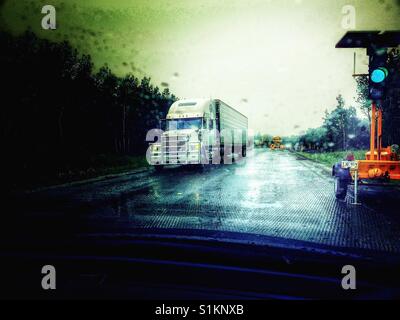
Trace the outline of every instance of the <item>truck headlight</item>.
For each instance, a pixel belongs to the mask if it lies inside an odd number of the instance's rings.
[[[162,146],[158,145],[153,144],[151,147],[152,152],[159,152],[161,147]]]
[[[191,144],[190,145],[190,150],[193,151],[199,151],[200,149],[200,143],[193,143]]]

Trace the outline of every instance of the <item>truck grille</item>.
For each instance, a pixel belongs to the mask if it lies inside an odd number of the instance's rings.
[[[187,135],[182,135],[176,134],[178,135],[162,135],[161,140],[162,152],[164,163],[182,163],[187,161],[187,154],[188,150]]]

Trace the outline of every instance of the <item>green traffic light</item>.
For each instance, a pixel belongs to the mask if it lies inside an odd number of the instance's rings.
[[[380,83],[384,81],[388,75],[388,73],[389,73],[387,69],[383,67],[381,67],[372,71],[371,76],[371,81],[375,83]]]

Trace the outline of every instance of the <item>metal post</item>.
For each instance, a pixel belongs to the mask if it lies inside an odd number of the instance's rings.
[[[358,203],[358,170],[359,169],[355,170],[354,175],[354,200],[353,205],[360,205],[360,203]]]
[[[375,102],[372,102],[371,111],[371,122],[370,141],[370,160],[375,160],[375,147],[376,129],[376,106]]]
[[[381,160],[382,139],[382,110],[380,109],[378,109],[377,124],[377,138],[378,156],[378,160]]]

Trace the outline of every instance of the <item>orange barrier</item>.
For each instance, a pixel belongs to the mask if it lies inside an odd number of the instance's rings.
[[[400,180],[400,161],[376,160],[358,160],[358,177],[361,179],[368,179],[387,178],[393,180]]]
[[[391,147],[382,148],[382,110],[378,109],[375,102],[373,102],[371,108],[371,123],[370,150],[366,154],[366,160],[358,160],[358,175],[359,179],[377,179],[384,178],[394,180],[400,180],[400,162],[396,153],[392,151]]]

